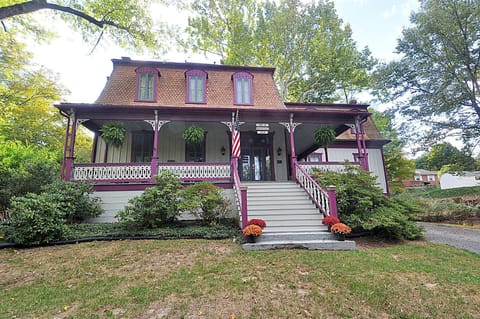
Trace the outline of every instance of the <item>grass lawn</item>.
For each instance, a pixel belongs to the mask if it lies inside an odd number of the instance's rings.
[[[236,244],[229,240],[215,241],[199,240],[127,241],[97,242],[17,250],[10,249],[0,250],[0,285],[1,289],[0,318],[227,318],[476,318],[480,318],[480,256],[446,246],[418,242],[346,252],[288,250],[245,252]]]

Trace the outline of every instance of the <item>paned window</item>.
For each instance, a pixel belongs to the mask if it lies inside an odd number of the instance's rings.
[[[205,162],[206,160],[205,153],[206,155],[206,145],[205,138],[202,143],[196,144],[190,144],[186,143],[185,152],[185,161],[188,162]]]
[[[154,102],[157,100],[156,93],[156,82],[157,84],[159,74],[157,69],[152,68],[143,67],[136,69],[137,77],[137,88],[136,101],[147,101]]]
[[[422,177],[417,175],[415,177],[414,175],[414,180],[417,181],[422,181]]]
[[[206,80],[208,76],[206,72],[199,70],[190,70],[186,72],[187,90],[186,103],[206,103]]]
[[[252,85],[253,75],[249,73],[245,72],[238,72],[232,75],[234,82],[234,103],[242,105],[253,105],[253,100]]]
[[[152,131],[139,131],[132,133],[132,152],[131,161],[136,163],[137,162],[150,162],[152,158],[153,150],[153,144],[154,136]]]
[[[427,179],[430,183],[430,181],[435,181],[435,176],[433,175],[429,175],[428,174]]]

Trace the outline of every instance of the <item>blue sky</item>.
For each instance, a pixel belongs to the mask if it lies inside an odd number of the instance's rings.
[[[35,53],[35,61],[59,73],[60,81],[71,93],[63,98],[69,102],[82,102],[91,103],[97,98],[106,81],[106,77],[111,73],[111,59],[126,56],[142,59],[155,59],[150,56],[137,56],[119,48],[104,40],[92,55],[88,54],[91,47],[83,42],[78,34],[66,30],[61,32],[60,36],[48,44],[39,46],[32,41],[28,46]],[[389,61],[395,58],[394,51],[397,39],[401,34],[402,29],[409,24],[409,16],[412,11],[418,9],[418,0],[334,0],[338,14],[345,22],[350,24],[353,31],[353,36],[360,49],[367,45],[372,52],[373,56],[383,61]],[[173,52],[161,58],[170,61],[189,61],[212,63],[215,61],[208,60],[201,56]],[[176,15],[169,12],[167,19],[173,21],[178,21],[180,15]]]

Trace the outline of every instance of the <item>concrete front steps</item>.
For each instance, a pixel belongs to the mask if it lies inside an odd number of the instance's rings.
[[[338,241],[333,234],[329,232],[326,226],[322,225],[323,216],[300,186],[294,182],[262,182],[258,183],[242,183],[249,188],[247,193],[248,207],[248,219],[260,218],[266,221],[267,225],[262,236],[258,237],[256,243],[247,243],[242,246],[246,250],[257,250],[291,248],[301,248],[321,250],[355,250],[355,241]]]

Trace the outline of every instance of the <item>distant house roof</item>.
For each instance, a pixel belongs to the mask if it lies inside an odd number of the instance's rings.
[[[415,172],[416,175],[437,175],[438,173],[438,171],[431,171],[423,169],[416,169]]]

